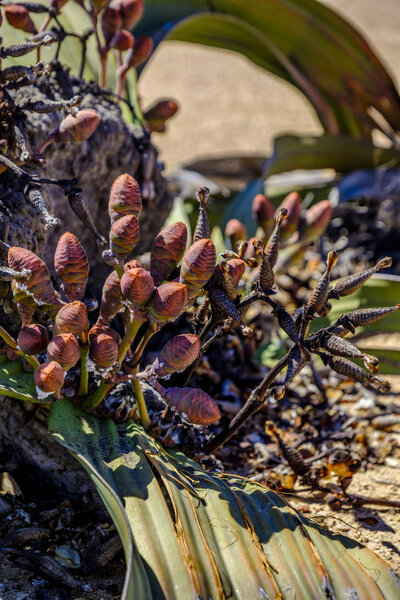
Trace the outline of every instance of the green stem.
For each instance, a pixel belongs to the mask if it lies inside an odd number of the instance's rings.
[[[114,266],[114,270],[115,270],[119,278],[120,279],[121,279],[124,273],[124,265],[123,261],[117,265]]]
[[[154,324],[150,324],[139,343],[133,355],[132,360],[132,365],[135,367],[140,360],[144,350],[151,337],[155,334],[157,330],[157,326],[154,326]]]
[[[87,360],[88,352],[89,350],[87,346],[80,349],[80,368],[81,372],[80,377],[79,396],[87,396],[88,392],[88,379]]]
[[[18,350],[14,351],[19,355],[26,359],[29,364],[35,369],[39,366],[40,366],[40,363],[36,357],[34,356],[24,354],[22,351]]]
[[[0,327],[0,337],[5,341],[7,345],[14,349],[18,348],[17,347],[17,343],[13,337],[1,326]]]
[[[142,389],[140,383],[138,379],[134,379],[131,383],[135,396],[139,415],[141,423],[146,431],[151,427],[151,420],[150,420]]]
[[[138,331],[142,324],[142,322],[137,320],[133,319],[128,326],[124,337],[120,345],[119,350],[117,361],[121,365],[129,349],[135,338]]]
[[[83,410],[90,410],[94,408],[99,405],[107,394],[112,388],[116,384],[112,383],[106,383],[102,381],[99,386],[94,393],[89,396],[83,401],[82,406]]]

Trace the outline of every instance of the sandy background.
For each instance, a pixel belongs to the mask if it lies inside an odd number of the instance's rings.
[[[154,138],[169,172],[179,164],[186,163],[198,158],[231,154],[251,155],[268,154],[271,150],[273,136],[283,132],[290,132],[308,134],[318,133],[320,128],[311,107],[299,92],[253,64],[242,56],[226,51],[177,42],[165,42],[160,46],[148,66],[140,81],[140,91],[145,107],[157,99],[167,96],[176,99],[180,105],[180,112],[169,124],[167,134],[155,134]],[[324,0],[326,4],[337,10],[359,28],[392,75],[397,85],[400,85],[400,0]]]

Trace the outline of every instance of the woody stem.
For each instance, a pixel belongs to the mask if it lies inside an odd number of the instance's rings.
[[[208,453],[213,452],[230,438],[241,426],[245,421],[259,409],[264,401],[266,392],[271,386],[277,376],[287,365],[289,361],[290,354],[288,351],[274,366],[268,373],[261,383],[253,390],[245,404],[229,424],[227,428],[218,435],[212,438],[204,450]]]

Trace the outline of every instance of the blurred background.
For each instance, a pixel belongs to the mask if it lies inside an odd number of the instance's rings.
[[[310,104],[299,91],[255,65],[241,55],[222,49],[215,49],[182,42],[171,41],[161,44],[147,65],[140,79],[139,90],[144,107],[150,106],[157,98],[171,97],[177,100],[180,109],[174,119],[169,122],[166,133],[153,135],[168,173],[173,171],[177,166],[200,158],[231,155],[267,155],[271,152],[273,137],[279,134],[290,132],[298,134],[320,134],[322,129]],[[400,6],[398,0],[384,0],[378,3],[373,0],[326,0],[322,3],[337,11],[358,29],[387,68],[398,88],[400,83]]]

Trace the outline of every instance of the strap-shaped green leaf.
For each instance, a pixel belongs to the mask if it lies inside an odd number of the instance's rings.
[[[8,361],[6,354],[0,354],[0,394],[34,403],[43,402],[43,400],[38,400],[36,393],[36,388],[32,373],[24,371],[20,361]]]
[[[326,132],[335,134],[342,133],[360,137],[369,137],[373,124],[366,110],[373,105],[395,130],[400,128],[400,98],[387,71],[357,30],[327,6],[315,0],[212,0],[147,0],[148,9],[140,26],[148,34],[168,23],[178,23],[168,34],[169,39],[188,41],[232,50],[241,53],[258,65],[296,86],[312,103]]]
[[[136,424],[117,425],[111,420],[100,421],[76,408],[66,399],[53,404],[50,416],[50,431],[57,441],[75,455],[89,473],[114,521],[122,539],[128,565],[122,600],[154,599],[181,600],[263,599],[300,600],[360,598],[367,600],[394,600],[400,597],[400,584],[387,564],[367,549],[346,538],[335,536],[313,524],[292,508],[278,495],[265,487],[235,476],[219,476],[208,472],[179,452],[167,451]]]

